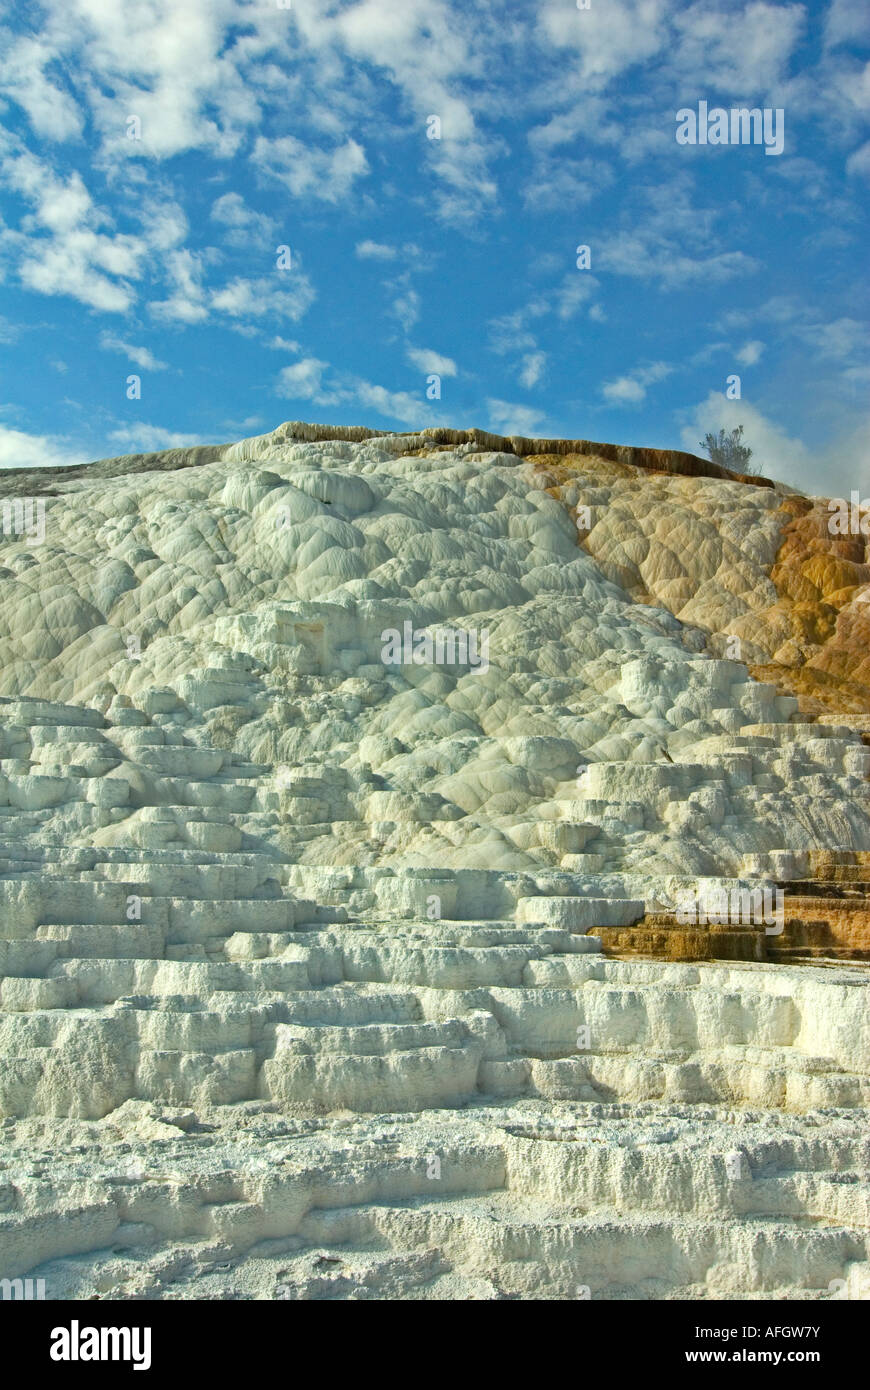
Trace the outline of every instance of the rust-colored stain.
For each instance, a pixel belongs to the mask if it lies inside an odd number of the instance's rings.
[[[592,929],[589,934],[601,938],[603,955],[616,958],[645,957],[680,962],[720,960],[762,961],[766,959],[764,927],[737,928],[729,927],[689,928],[677,924],[674,916],[662,913],[648,914],[632,927],[605,927]]]
[[[785,500],[783,509],[794,514],[785,528],[770,577],[780,598],[777,604],[758,616],[781,629],[784,635],[771,663],[748,668],[755,678],[775,683],[782,692],[796,697],[805,716],[870,714],[870,602],[863,602],[858,594],[870,581],[867,540],[863,535],[836,535],[829,530],[831,514],[825,501],[793,497]]]

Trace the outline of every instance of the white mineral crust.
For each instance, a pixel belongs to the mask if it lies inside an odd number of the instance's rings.
[[[45,1278],[48,1298],[855,1298],[868,1280],[870,1019],[866,966],[605,959],[594,929],[629,925],[700,883],[733,886],[799,876],[807,850],[869,851],[868,750],[848,727],[799,722],[796,701],[751,678],[742,662],[710,656],[706,634],[772,603],[769,574],[782,524],[774,489],[590,464],[569,501],[592,508],[594,527],[581,548],[570,510],[522,458],[462,446],[407,456],[426,439],[299,440],[287,426],[187,466],[62,479],[47,500],[44,544],[7,537],[0,563],[0,1278]],[[487,662],[384,661],[385,631],[434,637],[439,628],[487,638]]]

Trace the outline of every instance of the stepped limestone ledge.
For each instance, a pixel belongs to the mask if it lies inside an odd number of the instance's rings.
[[[870,747],[866,538],[829,535],[826,502],[671,451],[438,430],[399,435],[295,423],[238,443],[0,476],[0,1282],[43,1278],[48,1299],[858,1299],[870,1297]]]

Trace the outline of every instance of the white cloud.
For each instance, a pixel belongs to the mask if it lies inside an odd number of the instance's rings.
[[[255,415],[246,417],[240,421],[224,421],[222,427],[227,430],[239,435],[246,431],[260,428],[267,422],[260,416]]]
[[[854,383],[866,383],[870,386],[870,364],[846,369],[843,374],[845,380]]]
[[[805,314],[805,323],[793,327],[792,331],[821,356],[836,360],[845,360],[856,354],[866,353],[870,348],[870,330],[866,324],[849,316],[845,316],[826,322],[817,320],[812,314]]]
[[[420,318],[420,297],[416,290],[408,288],[392,301],[392,312],[407,333]]]
[[[104,151],[111,156],[165,159],[191,149],[205,148],[222,157],[234,153],[248,128],[260,121],[261,109],[255,85],[246,81],[247,61],[260,45],[255,34],[244,42],[228,33],[229,26],[243,22],[258,31],[256,7],[240,7],[232,0],[187,0],[181,7],[170,0],[140,0],[134,5],[117,5],[108,0],[82,0],[73,6],[50,0],[45,63],[62,64],[68,72],[87,74],[78,84],[102,138]],[[126,139],[126,118],[132,114],[141,118],[142,141]]]
[[[333,203],[343,201],[353,193],[355,181],[370,172],[363,148],[351,138],[329,151],[310,148],[297,138],[289,135],[271,140],[261,136],[257,138],[251,158],[263,174],[281,183],[296,197],[314,198]]]
[[[664,0],[608,0],[604,5],[593,0],[588,10],[581,11],[561,0],[547,0],[541,10],[541,24],[544,35],[556,46],[576,49],[579,57],[579,76],[583,82],[592,84],[605,82],[640,62],[645,61],[660,51],[668,38],[666,19],[668,7]]]
[[[229,192],[217,199],[211,209],[211,219],[229,228],[227,239],[233,244],[239,246],[246,246],[252,241],[260,242],[274,238],[276,227],[275,219],[249,208],[241,195],[235,192]]]
[[[296,321],[304,315],[314,300],[315,293],[306,276],[300,273],[276,271],[273,276],[256,279],[236,278],[220,290],[211,290],[209,298],[212,308],[235,319],[249,319],[267,316],[271,319],[286,318]]]
[[[125,453],[148,453],[171,449],[193,447],[207,442],[202,433],[192,434],[175,432],[162,427],[143,423],[136,423],[111,431],[108,436],[110,441],[123,447]]]
[[[408,348],[406,355],[410,362],[425,374],[437,374],[441,376],[453,377],[457,375],[457,367],[455,362],[450,358],[428,349],[418,349]]]
[[[0,470],[15,468],[63,467],[88,462],[88,456],[59,436],[30,434],[26,432],[0,425]]]
[[[162,255],[183,244],[189,230],[188,220],[183,209],[177,202],[171,201],[162,185],[155,184],[152,191],[138,204],[143,224],[143,232],[147,237],[148,246]]]
[[[397,255],[397,249],[393,246],[370,240],[365,240],[356,244],[355,249],[356,256],[361,259],[369,259],[386,261],[395,259]]]
[[[154,316],[160,319],[188,324],[202,322],[208,318],[205,292],[202,284],[205,268],[203,258],[186,249],[177,249],[170,252],[166,259],[166,273],[173,290],[167,299],[151,302],[149,309]]]
[[[603,386],[602,395],[609,401],[613,403],[629,404],[640,403],[646,397],[646,388],[634,378],[627,376],[622,376]]]
[[[482,202],[495,203],[497,189],[486,168],[490,157],[504,148],[501,136],[482,133],[480,119],[504,101],[499,89],[501,63],[492,59],[504,49],[519,49],[529,21],[464,8],[450,0],[359,0],[339,6],[315,0],[294,0],[283,10],[272,0],[137,0],[136,5],[119,5],[111,0],[42,0],[39,38],[17,40],[0,69],[0,89],[27,108],[33,128],[54,139],[79,134],[87,117],[101,139],[100,158],[106,167],[163,160],[197,149],[224,160],[239,153],[252,132],[262,132],[264,116],[291,115],[293,135],[267,139],[260,133],[258,158],[296,194],[336,201],[347,196],[356,177],[365,172],[365,157],[352,135],[386,93],[401,108],[401,118],[375,116],[374,139],[391,140],[411,120],[422,135],[429,112],[441,115],[444,139],[425,143],[423,155],[443,189],[434,207],[439,218],[471,218]],[[141,120],[141,140],[127,139],[126,121],[133,114]],[[324,135],[335,144],[331,152],[320,147]]]
[[[296,340],[287,340],[279,335],[276,335],[266,343],[267,347],[274,350],[284,351],[297,354],[302,350],[301,346]]]
[[[543,376],[547,359],[546,353],[538,351],[524,355],[522,362],[522,367],[520,373],[520,382],[526,389],[530,389],[537,385]]]
[[[731,351],[729,344],[725,341],[713,340],[705,343],[703,347],[692,353],[688,360],[690,367],[709,363],[714,357],[727,350]]]
[[[519,309],[490,320],[490,349],[500,355],[537,349],[537,339],[530,330],[529,321],[544,316],[548,311],[548,307],[540,298]]]
[[[758,340],[753,340],[748,342],[736,352],[736,360],[744,366],[750,366],[756,364],[761,358],[764,348],[764,343]]]
[[[432,415],[432,404],[422,397],[417,397],[410,393],[393,391],[382,386],[360,381],[355,384],[353,396],[362,406],[373,409],[385,416],[414,426],[428,423]]]
[[[83,128],[82,114],[74,99],[59,83],[48,76],[45,70],[55,57],[55,51],[50,40],[44,34],[19,36],[13,40],[7,33],[8,46],[0,62],[0,89],[24,110],[35,133],[44,139],[62,141],[79,137]]]
[[[770,3],[766,0],[751,0],[740,9],[730,7],[716,8],[702,0],[684,9],[678,8],[674,14],[675,42],[672,64],[676,72],[696,80],[701,73],[710,90],[742,98],[753,92],[766,93],[786,75],[789,61],[802,35],[806,22],[806,9],[802,4]]]
[[[870,329],[866,323],[849,315],[842,315],[833,319],[825,319],[818,308],[810,302],[795,295],[775,295],[748,311],[729,311],[721,316],[721,325],[726,328],[745,328],[753,321],[775,325],[780,331],[780,337],[788,341],[798,339],[816,355],[836,361],[846,362],[852,358],[865,356],[870,350]]]
[[[758,270],[760,262],[741,249],[722,249],[723,239],[716,225],[725,212],[721,204],[699,207],[693,199],[694,181],[690,172],[684,169],[670,178],[633,186],[621,218],[622,226],[597,239],[593,251],[593,267],[657,284],[666,290],[698,282],[706,284],[723,282]]]
[[[136,296],[128,281],[141,275],[147,248],[145,240],[124,234],[109,235],[96,229],[112,221],[107,214],[96,207],[78,171],[74,171],[63,181],[46,164],[28,152],[4,158],[2,168],[9,185],[32,205],[34,212],[22,224],[26,230],[7,234],[7,240],[19,254],[18,273],[23,286],[45,295],[68,295],[89,306],[109,312],[126,312]]]
[[[541,411],[531,407],[494,398],[489,398],[486,403],[489,415],[489,425],[494,432],[508,436],[537,437],[545,417]]]
[[[299,269],[284,272],[276,270],[271,276],[252,278],[238,276],[222,286],[208,286],[204,282],[209,257],[178,249],[168,255],[167,264],[173,291],[167,299],[150,303],[150,312],[160,320],[190,324],[203,323],[214,313],[226,315],[239,331],[251,331],[253,323],[266,318],[272,322],[278,319],[300,320],[317,297],[307,276]]]
[[[141,368],[153,371],[167,370],[168,364],[156,358],[152,352],[146,347],[138,347],[127,343],[108,331],[103,331],[100,336],[100,345],[103,349],[120,353],[124,355]]]
[[[555,208],[562,209],[566,206],[590,201],[602,191],[612,185],[615,177],[609,165],[600,160],[584,159],[572,159],[564,155],[558,157],[541,155],[536,158],[534,170],[523,190],[523,197],[526,207],[536,210]]]
[[[442,186],[432,210],[443,220],[461,222],[476,219],[482,206],[495,204],[497,188],[487,169],[490,156],[504,148],[500,137],[481,133],[476,114],[491,109],[494,78],[493,54],[507,42],[517,43],[516,21],[506,27],[503,16],[484,6],[476,10],[437,0],[364,0],[324,17],[319,5],[302,0],[296,12],[300,33],[324,61],[325,51],[341,50],[350,60],[350,73],[368,63],[380,76],[386,74],[416,124],[423,157]],[[426,122],[430,114],[437,114],[442,124],[442,139],[426,140]]]
[[[24,255],[19,265],[20,280],[25,287],[46,296],[68,295],[93,308],[112,313],[125,313],[131,306],[135,298],[130,287],[120,282],[114,282],[96,269],[94,262],[102,257],[100,242],[107,246],[106,240],[84,232],[80,237],[60,241],[40,242]]]
[[[587,301],[597,288],[599,283],[590,272],[578,270],[567,274],[555,292],[555,306],[558,316],[562,321],[572,318]]]
[[[831,0],[825,19],[825,44],[828,49],[843,43],[852,42],[870,41],[870,13],[865,0]]]
[[[601,393],[606,400],[614,404],[637,404],[645,399],[649,386],[669,376],[675,370],[664,362],[654,362],[645,367],[637,368],[632,372],[619,377],[613,381],[604,384]]]
[[[867,440],[870,435],[870,410],[866,409],[842,431],[840,435],[819,451],[820,463],[815,475],[822,480],[815,485],[827,495],[847,496],[853,489],[857,489],[863,498],[870,493],[870,462],[867,451]]]
[[[721,282],[758,270],[759,262],[741,250],[692,257],[680,249],[677,243],[665,238],[650,236],[643,232],[617,232],[603,244],[598,255],[598,267],[620,274],[659,283],[666,289],[701,281],[705,283]]]
[[[276,387],[277,394],[294,399],[305,399],[322,406],[358,406],[363,410],[373,410],[388,418],[419,427],[434,422],[433,406],[422,393],[418,396],[406,391],[395,391],[383,386],[350,376],[342,376],[336,381],[324,381],[325,374],[332,370],[329,363],[312,356],[281,370]]]
[[[870,180],[870,140],[859,148],[848,158],[846,166],[848,174],[861,176]]]
[[[313,357],[307,357],[296,363],[281,370],[278,380],[278,394],[292,398],[312,399],[324,403],[334,399],[322,390],[322,381],[323,373],[330,364]]]

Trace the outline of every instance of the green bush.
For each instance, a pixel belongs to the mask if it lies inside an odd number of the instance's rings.
[[[721,428],[718,435],[708,433],[700,444],[701,448],[705,450],[713,462],[732,471],[744,473],[758,471],[748,466],[753,450],[742,443],[743,426],[741,425],[728,432]]]

